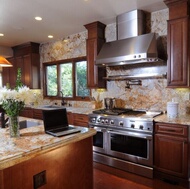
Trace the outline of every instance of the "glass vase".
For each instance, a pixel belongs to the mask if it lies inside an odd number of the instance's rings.
[[[18,116],[10,116],[9,119],[9,123],[10,137],[16,138],[20,137],[20,127],[19,123]]]

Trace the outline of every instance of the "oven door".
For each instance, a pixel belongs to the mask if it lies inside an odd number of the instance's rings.
[[[93,151],[101,153],[105,153],[104,154],[106,153],[107,139],[107,129],[103,127],[91,126],[90,127],[95,129],[97,131],[96,135],[93,136]]]
[[[126,160],[144,165],[153,166],[153,136],[150,134],[146,134],[138,132],[112,130],[108,130],[108,154],[114,157],[117,157],[121,159]]]

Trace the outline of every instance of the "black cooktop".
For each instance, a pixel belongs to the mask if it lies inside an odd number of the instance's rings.
[[[94,110],[93,113],[96,114],[100,114],[115,115],[125,114],[132,115],[136,115],[140,113],[142,114],[143,113],[147,113],[144,111],[138,111],[130,109],[122,108],[115,108],[111,109],[102,109]]]

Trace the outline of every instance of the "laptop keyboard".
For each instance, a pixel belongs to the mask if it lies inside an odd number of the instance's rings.
[[[60,132],[74,129],[75,128],[68,127],[67,128],[63,128],[55,129],[51,130],[55,133],[56,133]]]

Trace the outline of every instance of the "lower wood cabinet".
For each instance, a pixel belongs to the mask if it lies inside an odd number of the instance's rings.
[[[160,173],[166,174],[162,177],[164,178],[170,178],[170,180],[172,175],[176,178],[188,179],[188,126],[184,125],[173,124],[157,123],[155,125],[155,129],[154,150],[154,164],[155,172],[159,174]]]
[[[67,112],[67,117],[69,125],[73,125],[73,113],[71,112]]]
[[[33,109],[31,108],[25,108],[23,109],[25,110],[21,111],[20,116],[31,118],[33,118]]]
[[[42,110],[40,109],[33,109],[33,118],[35,119],[39,119],[43,120]]]
[[[71,112],[67,112],[68,123],[71,125],[79,126],[88,127],[88,115],[84,114],[73,113]],[[43,120],[42,109],[28,108],[24,108],[24,109],[20,114],[20,116],[32,118],[36,119],[40,119]]]
[[[81,126],[88,127],[88,115],[84,114],[81,114],[73,113],[73,125],[77,126]]]

